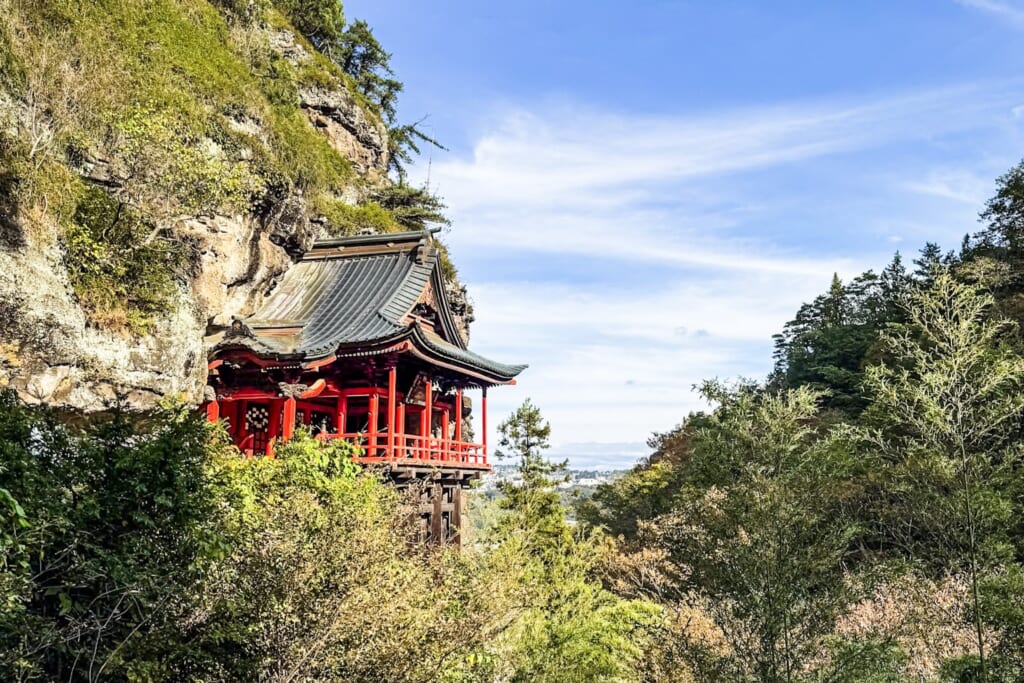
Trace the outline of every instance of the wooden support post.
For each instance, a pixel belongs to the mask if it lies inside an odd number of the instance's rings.
[[[488,454],[487,439],[487,387],[482,387],[481,414],[481,420],[483,455],[485,459]]]
[[[370,457],[376,456],[378,423],[379,401],[379,396],[376,392],[370,396],[369,405],[369,422],[368,426],[369,436],[369,441],[366,455]]]
[[[443,489],[440,484],[436,484],[432,487],[433,501],[430,529],[431,542],[437,545],[441,545],[444,541],[444,532],[442,511],[443,499]]]
[[[395,367],[390,367],[389,372],[388,399],[388,404],[387,423],[388,427],[387,438],[387,455],[390,459],[395,457],[395,433],[396,411],[396,393],[397,371]]]
[[[220,418],[220,403],[215,399],[207,403],[206,408],[206,412],[207,420],[212,423],[218,422]]]
[[[281,436],[283,442],[289,441],[294,435],[296,416],[296,398],[290,397],[284,401],[283,412],[283,422]]]
[[[461,546],[461,528],[463,523],[462,514],[462,486],[456,486],[452,492],[453,503],[450,522],[452,527],[452,534],[450,542],[457,547]]]

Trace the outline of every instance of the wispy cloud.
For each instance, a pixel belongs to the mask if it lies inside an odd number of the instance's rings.
[[[926,195],[967,204],[974,208],[981,207],[992,190],[992,181],[990,177],[950,168],[930,170],[923,178],[903,183],[908,190]]]
[[[1024,6],[1008,2],[1003,2],[995,0],[954,0],[960,5],[990,13],[1013,22],[1016,26],[1024,27]]]
[[[893,183],[865,160],[836,169],[837,159],[913,148],[947,156],[966,131],[1019,125],[1010,110],[1021,101],[1017,85],[1001,83],[930,90],[898,96],[820,101],[679,116],[628,115],[569,105],[505,109],[484,123],[470,154],[432,164],[431,184],[450,204],[456,225],[449,243],[470,287],[479,317],[473,331],[473,348],[503,360],[531,363],[518,388],[492,392],[491,407],[499,416],[530,395],[553,423],[556,450],[570,455],[578,442],[641,444],[651,431],[668,429],[701,404],[692,385],[708,377],[761,376],[770,369],[771,338],[802,304],[824,289],[834,271],[844,278],[881,263],[893,248],[893,228],[903,219],[893,207],[944,198],[968,203],[980,190],[973,175],[935,170],[960,165],[920,163],[913,166],[915,183]],[[814,185],[827,180],[837,185],[829,191]]]

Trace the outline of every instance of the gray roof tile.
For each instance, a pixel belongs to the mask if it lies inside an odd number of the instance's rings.
[[[317,243],[307,255],[287,272],[280,284],[254,315],[240,322],[244,324],[217,344],[217,349],[235,345],[245,346],[259,354],[313,361],[329,356],[339,349],[410,339],[423,350],[457,366],[475,369],[498,381],[509,381],[527,366],[497,363],[465,349],[460,338],[451,343],[404,320],[432,278],[436,277],[437,251],[429,246],[427,234],[418,232],[347,238]],[[446,305],[442,292],[439,305]]]

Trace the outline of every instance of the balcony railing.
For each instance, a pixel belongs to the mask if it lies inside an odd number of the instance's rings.
[[[364,463],[388,463],[402,465],[453,466],[475,468],[489,468],[484,444],[463,442],[447,439],[408,434],[395,434],[393,448],[389,441],[391,436],[387,431],[363,433],[322,433],[316,437],[323,440],[342,438],[360,447],[364,453],[355,459]]]

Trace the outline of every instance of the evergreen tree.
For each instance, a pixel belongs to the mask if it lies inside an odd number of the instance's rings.
[[[509,520],[537,535],[530,542],[538,542],[544,547],[565,542],[571,537],[565,521],[564,509],[555,486],[568,479],[568,461],[554,462],[545,459],[544,452],[549,448],[550,426],[530,399],[526,399],[520,407],[499,425],[499,446],[496,452],[497,458],[516,458],[518,471],[522,483],[502,482],[500,489],[504,495],[502,507],[511,513]]]
[[[426,187],[416,188],[399,181],[399,183],[385,186],[371,195],[371,199],[388,211],[398,224],[408,230],[424,230],[434,225],[450,226],[451,222],[443,212],[447,207],[437,195],[431,193]]]
[[[932,242],[928,242],[921,249],[918,257],[913,262],[916,267],[913,275],[915,280],[922,283],[929,284],[933,281],[937,272],[942,266],[947,264],[940,247],[937,243]]]
[[[508,680],[516,683],[639,680],[638,667],[648,635],[660,613],[652,604],[636,600],[621,600],[606,590],[591,576],[599,554],[594,539],[574,536],[555,486],[566,479],[567,462],[551,462],[543,456],[549,446],[550,426],[529,398],[499,426],[500,444],[497,455],[504,458],[518,458],[517,470],[522,482],[502,484],[504,516],[494,534],[503,549],[514,549],[523,564],[519,580],[525,589],[527,608],[509,632],[516,645],[510,658],[516,663]]]
[[[827,391],[824,405],[855,418],[866,405],[861,386],[865,361],[874,348],[881,330],[898,317],[897,299],[907,286],[907,277],[897,256],[881,277],[868,270],[845,286],[836,274],[827,293],[800,307],[793,321],[786,323],[782,332],[774,337],[775,368],[769,383],[773,388],[792,388],[808,386]]]
[[[1019,273],[1024,267],[1024,160],[997,180],[996,194],[989,199],[980,215],[981,220],[987,224],[986,228],[974,236],[974,247],[1002,253],[1002,258],[1014,265],[1014,270]]]
[[[360,93],[376,106],[385,122],[391,124],[395,122],[397,98],[403,87],[402,83],[395,78],[390,63],[392,55],[385,51],[366,22],[362,20],[356,20],[347,26],[339,36],[331,55],[344,72],[352,78],[356,88]]]

